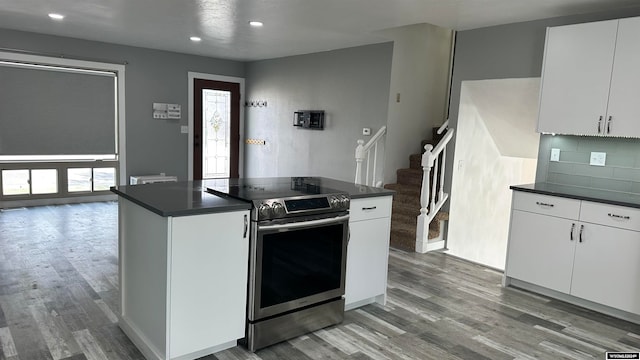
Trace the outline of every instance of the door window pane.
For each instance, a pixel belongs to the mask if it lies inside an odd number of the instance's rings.
[[[90,168],[71,168],[67,170],[68,178],[68,192],[83,192],[81,191],[90,192],[92,189],[92,181],[91,183],[92,169]]]
[[[58,192],[57,171],[56,169],[31,169],[31,174],[32,194],[49,194]]]
[[[93,191],[108,191],[111,186],[115,186],[115,168],[93,168]]]
[[[29,181],[29,170],[2,170],[3,195],[26,195],[30,194]]]
[[[203,99],[203,163],[203,178],[225,178],[230,176],[229,168],[230,154],[230,139],[231,93],[230,91],[203,89],[202,95]]]

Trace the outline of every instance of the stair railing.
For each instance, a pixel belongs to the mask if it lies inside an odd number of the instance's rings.
[[[378,131],[365,145],[362,139],[357,140],[357,146],[355,152],[356,167],[355,178],[355,184],[371,186],[381,186],[383,181],[379,180],[376,182],[378,162],[378,145],[386,133],[386,126],[382,126]],[[363,170],[362,163],[366,157],[365,182],[362,181],[362,174]],[[371,161],[372,149],[373,151],[373,164]],[[371,182],[370,179],[370,173],[371,175]]]
[[[436,133],[441,135],[444,131],[444,135],[435,147],[431,145],[425,145],[421,163],[423,170],[423,175],[420,202],[421,205],[420,214],[417,219],[416,246],[416,251],[421,252],[427,251],[420,251],[421,245],[426,245],[428,237],[429,225],[438,212],[447,201],[449,194],[444,192],[445,169],[446,159],[446,149],[454,134],[454,129],[449,127],[449,119],[443,123]]]

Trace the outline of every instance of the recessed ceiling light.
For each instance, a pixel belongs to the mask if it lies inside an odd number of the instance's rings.
[[[259,21],[250,21],[249,24],[254,27],[259,27],[263,26],[263,23]]]
[[[49,13],[48,16],[52,19],[56,20],[60,20],[64,19],[64,15],[59,14],[55,13]]]
[[[201,38],[196,36],[192,36],[191,38],[190,36],[190,40],[196,42],[198,42],[202,40]]]

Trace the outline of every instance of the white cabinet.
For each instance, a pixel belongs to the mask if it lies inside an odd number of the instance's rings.
[[[521,192],[515,191],[513,197],[513,205],[505,275],[508,283],[513,279],[554,291],[628,313],[640,315],[640,253],[640,209]]]
[[[636,40],[640,25],[640,18],[630,18],[547,28],[545,52],[541,86],[538,131],[553,133],[583,135],[628,136],[640,137],[640,125],[636,120],[640,114],[640,106],[635,98],[640,91],[640,69],[636,66],[640,59],[640,45]]]
[[[640,247],[640,232],[587,223],[583,223],[582,228],[582,240],[576,247],[571,294],[578,297],[636,314],[640,314]]]
[[[390,229],[391,208],[392,196],[387,196],[367,198],[352,199],[350,207],[350,238],[348,246],[345,291],[345,309],[351,309],[374,302],[384,304],[386,295]]]
[[[119,235],[121,301],[120,326],[148,359],[195,359],[236,345],[237,340],[245,336],[248,254],[248,234],[246,230],[249,210],[178,217],[162,217],[121,197],[119,203]]]
[[[640,61],[640,41],[637,40],[640,33],[640,18],[627,18],[619,21],[615,54],[615,60],[612,75],[607,114],[606,130],[607,134],[619,136],[629,136],[640,137],[640,124],[637,120],[640,116],[640,103],[637,98],[640,93],[640,69],[638,65]]]
[[[554,290],[569,293],[571,285],[572,263],[567,259],[572,259],[575,250],[574,243],[571,239],[577,221],[564,219],[550,216],[514,210],[512,214],[510,239],[506,270],[507,276],[519,279]]]

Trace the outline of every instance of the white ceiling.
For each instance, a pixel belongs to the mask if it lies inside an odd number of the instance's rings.
[[[0,0],[0,27],[35,32],[223,58],[239,60],[256,60],[323,51],[386,41],[377,31],[420,23],[428,23],[457,30],[462,30],[523,21],[638,6],[638,0]],[[50,12],[64,14],[66,19],[57,22],[47,18]],[[263,28],[251,28],[247,22],[251,20],[258,20],[264,23]],[[188,37],[196,35],[204,39],[199,43],[192,43]]]

